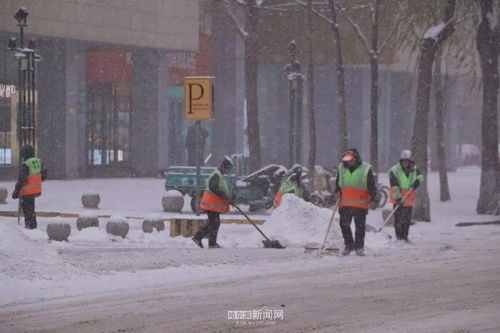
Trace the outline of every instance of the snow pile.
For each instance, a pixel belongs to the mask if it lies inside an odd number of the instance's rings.
[[[48,280],[84,274],[83,272],[74,266],[67,263],[61,258],[57,251],[59,244],[47,244],[47,235],[39,229],[27,230],[17,225],[14,220],[1,220],[0,225],[0,280],[36,280],[43,279]]]
[[[332,214],[332,210],[318,207],[299,198],[291,194],[286,194],[283,198],[282,202],[278,208],[274,210],[271,216],[265,223],[262,228],[264,232],[269,238],[278,240],[284,245],[288,247],[301,247],[311,243],[320,243],[322,242]],[[330,239],[340,237],[339,222],[335,221],[331,228]]]

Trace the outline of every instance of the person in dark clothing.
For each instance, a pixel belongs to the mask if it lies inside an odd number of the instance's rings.
[[[360,155],[356,149],[352,148],[343,153],[342,158],[342,162],[339,166],[336,182],[335,194],[340,201],[339,205],[340,223],[342,234],[344,239],[345,247],[342,253],[345,256],[355,249],[357,255],[364,256],[364,244],[367,209],[375,209],[377,206],[377,191],[371,165],[362,161]],[[355,226],[355,240],[353,237],[350,225],[354,218]]]
[[[207,213],[208,223],[196,233],[192,239],[200,248],[203,248],[202,240],[204,237],[208,237],[209,248],[220,248],[217,242],[217,237],[220,224],[220,214],[225,213],[229,211],[229,206],[234,203],[228,185],[225,175],[229,173],[233,166],[231,161],[227,156],[218,168],[209,176],[206,190],[204,191],[200,205],[200,208],[205,210]]]
[[[47,172],[40,159],[36,158],[33,146],[28,144],[21,147],[21,153],[22,163],[20,167],[18,178],[15,188],[12,194],[13,199],[19,199],[21,208],[22,208],[25,219],[25,227],[28,229],[35,229],[37,225],[35,209],[35,198],[41,195],[42,191],[41,183],[46,179]]]
[[[396,238],[399,240],[403,240],[410,243],[408,236],[411,223],[412,209],[415,203],[416,193],[415,191],[418,187],[421,181],[423,181],[423,177],[412,159],[411,151],[405,149],[401,154],[399,163],[395,165],[389,170],[390,190],[390,199],[394,206],[392,208],[396,210],[394,214],[395,224],[394,222]]]
[[[200,144],[199,151],[203,153],[205,149],[206,141],[209,135],[208,131],[202,127],[200,121],[197,121],[196,123],[188,127],[185,146],[186,146],[188,156],[188,166],[196,166],[196,152]],[[201,137],[197,139],[197,126],[200,126],[200,131]],[[199,139],[199,144],[198,142]]]

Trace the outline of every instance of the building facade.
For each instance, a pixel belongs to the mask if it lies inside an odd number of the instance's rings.
[[[194,76],[201,67],[208,76],[209,51],[197,57],[200,46],[210,48],[207,33],[211,28],[201,24],[199,0],[154,0],[148,1],[118,0],[75,0],[31,1],[1,0],[0,14],[0,179],[11,177],[17,169],[19,148],[15,139],[17,98],[16,93],[17,75],[17,62],[7,48],[8,37],[18,37],[17,23],[13,16],[19,7],[24,6],[29,12],[26,39],[36,39],[37,51],[43,59],[37,66],[36,86],[37,104],[36,118],[38,155],[42,158],[52,178],[67,178],[97,176],[119,176],[126,175],[153,176],[166,167],[169,156],[169,140],[175,140],[179,125],[171,126],[179,111],[178,100],[179,77],[186,73]]]

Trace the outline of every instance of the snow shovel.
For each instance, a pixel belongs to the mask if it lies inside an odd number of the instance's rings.
[[[264,248],[274,248],[281,249],[286,248],[277,240],[270,240],[253,221],[249,218],[247,214],[242,211],[236,204],[232,205],[253,225],[260,233],[260,234],[266,239],[262,241],[264,246]]]
[[[382,231],[382,230],[386,224],[390,221],[391,218],[395,213],[400,206],[401,205],[396,205],[396,206],[387,217],[380,228],[376,231],[377,233]],[[410,189],[402,198],[402,201],[404,201],[407,197],[413,190],[414,189]],[[392,236],[384,232],[385,234],[389,236],[389,238],[392,238]]]
[[[305,253],[310,252],[314,250],[318,250],[319,249],[319,254],[323,254],[327,252],[334,252],[339,250],[340,249],[330,248],[326,248],[326,245],[329,233],[334,220],[335,213],[336,213],[339,206],[340,199],[339,201],[338,199],[335,205],[329,222],[323,242],[319,248],[315,247],[311,246],[306,246],[305,249]]]

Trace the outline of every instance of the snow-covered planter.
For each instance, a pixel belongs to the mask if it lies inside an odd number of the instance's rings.
[[[6,199],[8,196],[8,190],[6,188],[0,187],[0,204],[6,204]]]
[[[119,216],[112,216],[106,226],[106,232],[109,234],[116,236],[120,236],[124,239],[127,235],[129,230],[129,224],[125,221],[127,221],[125,217]]]
[[[180,192],[176,190],[171,190],[166,192],[166,193],[162,198],[162,206],[164,211],[167,212],[181,212],[182,209],[184,205],[184,198],[181,192]]]
[[[382,218],[384,222],[391,213],[393,209],[383,209],[382,212]],[[387,225],[392,226],[394,225],[394,214],[393,214],[389,221],[385,224]]]
[[[100,197],[98,193],[94,191],[86,191],[82,196],[81,200],[84,207],[85,208],[98,208],[98,206],[100,202]]]
[[[49,240],[62,241],[68,241],[68,238],[71,232],[71,226],[67,223],[61,222],[57,222],[55,223],[49,223],[47,226],[47,234],[49,238]]]
[[[152,233],[154,228],[155,230],[159,232],[164,230],[165,229],[165,225],[162,217],[160,216],[152,216],[147,218],[143,221],[142,228],[143,232],[148,233]]]
[[[82,214],[78,216],[76,224],[78,230],[81,230],[85,228],[94,227],[99,227],[99,221],[97,216],[92,214]]]

